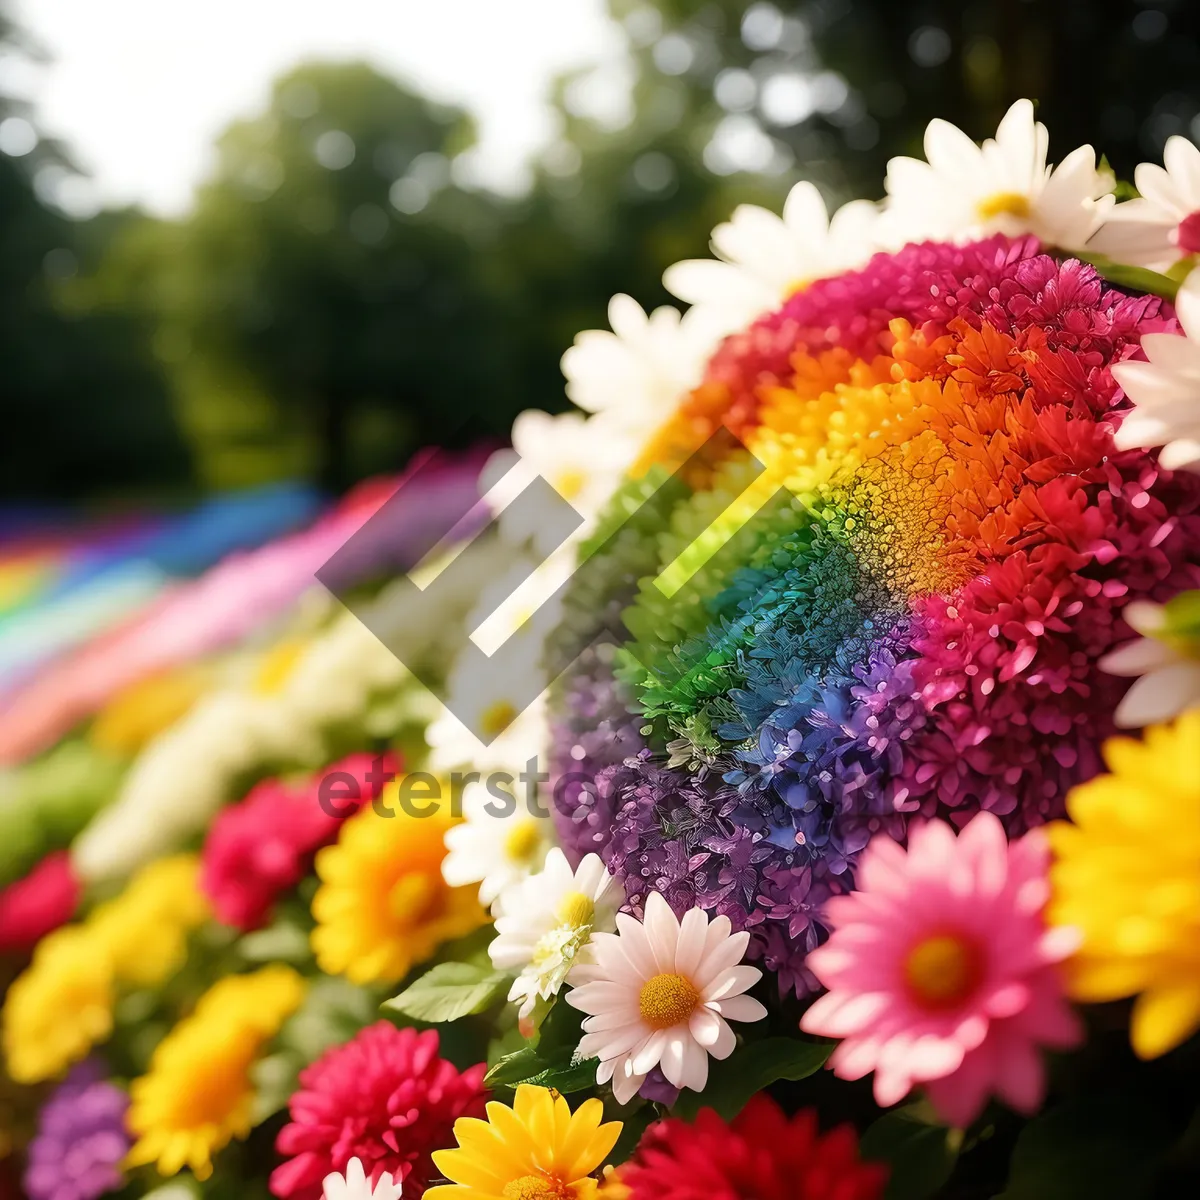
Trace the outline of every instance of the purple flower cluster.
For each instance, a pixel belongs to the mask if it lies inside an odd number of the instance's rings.
[[[30,1146],[23,1187],[31,1200],[92,1200],[121,1186],[123,1182],[120,1165],[131,1144],[123,1122],[129,1099],[124,1091],[104,1078],[102,1066],[93,1059],[76,1065],[39,1113],[38,1131]]]

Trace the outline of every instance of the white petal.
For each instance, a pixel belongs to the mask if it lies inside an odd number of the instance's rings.
[[[701,1093],[707,1085],[709,1072],[709,1056],[704,1049],[689,1039],[685,1045],[683,1069],[681,1075],[682,1082],[681,1086]]]
[[[754,1022],[764,1019],[767,1015],[767,1010],[763,1004],[753,997],[743,994],[713,1002],[713,1006],[725,1019],[740,1022]]]
[[[668,1039],[667,1031],[658,1030],[651,1033],[638,1048],[632,1051],[629,1057],[630,1070],[642,1075],[646,1074],[658,1064],[666,1047]]]
[[[1200,705],[1200,663],[1186,662],[1170,666],[1143,676],[1133,684],[1121,702],[1115,715],[1115,723],[1121,728],[1137,728],[1168,720],[1191,708]]]
[[[828,226],[828,219],[826,206],[820,192],[811,182],[801,181],[794,185],[790,191],[783,209],[783,220],[791,231],[811,236],[824,233]]]
[[[692,1041],[685,1029],[671,1031],[664,1044],[660,1064],[660,1068],[667,1081],[676,1087],[682,1088],[685,1084],[683,1080],[686,1048]]]
[[[703,990],[702,997],[705,1002],[718,1001],[743,993],[756,984],[763,974],[758,968],[747,966],[738,966],[729,969],[716,978],[710,985]]]
[[[680,929],[675,950],[674,971],[690,979],[695,977],[703,959],[708,925],[706,914],[697,907],[686,912],[680,924]]]
[[[1200,470],[1200,439],[1186,438],[1176,438],[1162,448],[1159,458],[1160,465],[1169,470]]]
[[[628,1060],[621,1060],[612,1076],[612,1086],[614,1097],[619,1104],[628,1104],[636,1097],[645,1079],[645,1074],[639,1074],[632,1071]]]
[[[1153,638],[1144,637],[1128,643],[1102,657],[1098,664],[1101,670],[1120,676],[1138,676],[1155,669],[1166,666],[1178,660],[1179,655],[1166,644]]]
[[[646,901],[643,926],[659,972],[670,973],[674,971],[675,955],[680,929],[678,920],[664,898],[658,893],[651,893]]]
[[[704,993],[721,974],[742,962],[749,942],[749,931],[743,931],[737,934],[731,934],[713,947],[710,936],[703,962],[697,972],[694,981],[697,987]]]
[[[1185,332],[1193,340],[1200,341],[1200,269],[1192,269],[1180,287],[1175,300],[1176,313]]]

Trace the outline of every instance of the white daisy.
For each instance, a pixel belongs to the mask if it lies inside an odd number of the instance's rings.
[[[497,770],[519,771],[543,752],[548,742],[547,716],[544,697],[539,697],[522,710],[523,697],[513,688],[513,680],[498,669],[479,670],[474,663],[468,669],[455,671],[450,680],[446,704],[426,729],[425,738],[429,748],[429,767],[433,772],[444,773],[464,768],[485,772]],[[471,729],[478,729],[492,737],[486,744]]]
[[[1200,269],[1191,272],[1180,288],[1176,300],[1176,310],[1184,335],[1153,333],[1142,336],[1141,347],[1149,361],[1124,361],[1113,365],[1112,374],[1134,405],[1113,436],[1117,446],[1122,449],[1163,446],[1158,459],[1164,468],[1200,470]]]
[[[902,156],[889,161],[886,181],[887,199],[881,228],[891,246],[929,238],[966,240],[998,232],[1013,236],[1032,233],[1047,244],[1067,249],[1080,249],[1098,228],[1114,204],[1112,176],[1097,170],[1094,150],[1089,145],[1076,149],[1054,170],[1047,165],[1048,134],[1044,125],[1035,121],[1033,103],[1020,99],[1008,110],[994,137],[977,146],[964,132],[944,120],[933,120],[926,129],[924,146],[927,162]]]
[[[874,228],[879,216],[878,206],[866,201],[855,201],[841,207],[830,220],[822,197],[812,183],[802,182],[792,187],[781,217],[759,206],[740,205],[729,222],[717,226],[711,237],[716,260],[689,260],[672,265],[664,274],[664,284],[671,293],[693,305],[694,319],[702,328],[722,335],[738,330],[763,313],[778,308],[789,295],[809,282],[864,264],[875,250]]]
[[[585,534],[591,521],[611,495],[640,446],[607,412],[588,417],[574,411],[553,416],[539,410],[527,410],[517,416],[511,431],[512,448],[495,453],[481,475],[482,489],[493,511],[498,512],[501,535],[515,545],[530,542],[540,555],[549,555],[562,541],[561,513],[518,502],[521,492],[540,475],[585,519],[572,536],[575,541]]]
[[[608,873],[598,855],[588,854],[573,872],[562,850],[555,848],[548,853],[543,871],[504,891],[499,900],[502,915],[496,921],[496,936],[488,948],[492,962],[498,970],[519,970],[507,999],[521,1002],[519,1015],[524,1022],[532,1015],[537,1004],[558,994],[567,975],[596,934],[616,928],[616,914],[625,900],[623,886]]]
[[[717,339],[714,330],[705,324],[701,310],[693,309],[683,317],[673,306],[658,307],[649,316],[630,296],[619,294],[610,299],[608,314],[612,331],[591,329],[577,335],[573,346],[562,356],[561,367],[567,381],[566,394],[581,410],[610,414],[616,425],[639,443],[673,413],[681,397],[698,385]]]
[[[366,1176],[363,1165],[359,1158],[353,1157],[348,1162],[345,1175],[334,1171],[323,1179],[323,1200],[399,1200],[402,1195],[402,1184],[394,1184],[390,1173],[384,1172],[373,1186]]]
[[[1200,253],[1200,150],[1183,136],[1175,135],[1167,140],[1164,150],[1164,167],[1144,162],[1135,169],[1135,184],[1141,196],[1116,206],[1089,246],[1118,262],[1166,272],[1180,262]]]
[[[1115,723],[1121,728],[1138,728],[1174,718],[1186,710],[1200,706],[1200,590],[1180,594],[1165,605],[1134,601],[1124,609],[1122,615],[1127,624],[1142,636],[1102,658],[1099,664],[1103,670],[1118,676],[1139,676],[1122,700],[1115,714]]]
[[[442,863],[443,878],[453,887],[479,883],[479,901],[486,906],[492,905],[503,891],[522,881],[541,868],[552,840],[550,817],[538,817],[529,812],[520,790],[514,791],[511,799],[496,797],[482,782],[468,783],[463,792],[463,822],[450,828],[444,837],[448,853]],[[511,812],[513,798],[517,809]]]
[[[741,964],[750,933],[732,934],[729,919],[721,915],[710,922],[704,911],[694,907],[679,922],[662,896],[652,892],[646,902],[644,924],[623,913],[617,917],[618,934],[598,934],[593,940],[588,961],[572,970],[567,1002],[587,1014],[577,1056],[600,1059],[596,1082],[611,1081],[616,1101],[626,1104],[636,1095],[649,1072],[657,1065],[672,1086],[700,1091],[707,1085],[709,1056],[722,1061],[734,1051],[735,1036],[727,1021],[752,1022],[764,1018],[767,1011],[760,1002],[744,993],[761,978],[761,970]]]

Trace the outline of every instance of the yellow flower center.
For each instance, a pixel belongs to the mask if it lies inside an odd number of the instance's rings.
[[[553,1178],[542,1176],[526,1175],[511,1181],[505,1185],[502,1194],[505,1200],[570,1200],[571,1193],[563,1183]]]
[[[917,943],[909,953],[904,965],[905,979],[913,996],[919,1003],[932,1008],[951,1008],[962,1002],[978,985],[982,972],[982,965],[977,947],[955,934],[939,934]]]
[[[586,475],[580,469],[567,469],[557,474],[554,481],[555,488],[566,500],[571,500],[578,496],[583,489],[586,482]]]
[[[999,192],[985,198],[977,204],[977,214],[982,221],[1005,215],[1023,219],[1029,217],[1031,210],[1029,199],[1025,194],[1014,192]]]
[[[402,876],[389,890],[387,898],[389,912],[397,920],[405,924],[416,925],[429,917],[440,902],[442,889],[439,880],[424,872],[416,872]]]
[[[526,818],[517,823],[507,836],[505,842],[505,854],[512,861],[518,863],[526,863],[533,857],[541,842],[541,827],[535,818]]]
[[[494,703],[486,708],[481,715],[481,727],[484,733],[490,738],[497,736],[505,730],[519,715],[515,707],[510,701],[502,700]]]
[[[642,987],[639,997],[639,1008],[641,1016],[653,1030],[663,1030],[671,1028],[689,1019],[700,1003],[700,995],[693,983],[685,976],[673,973],[661,973],[650,978]]]
[[[573,891],[565,894],[555,911],[555,915],[560,924],[575,928],[590,924],[594,918],[595,907],[592,899],[579,891]]]

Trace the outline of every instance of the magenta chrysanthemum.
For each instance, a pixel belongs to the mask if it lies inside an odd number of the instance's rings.
[[[344,819],[378,795],[386,778],[395,778],[399,761],[391,754],[377,756],[362,752],[330,766],[300,786],[271,778],[255,786],[243,801],[222,811],[214,821],[204,844],[201,881],[219,919],[242,930],[255,929],[266,921],[276,897],[301,881],[317,849],[334,841]],[[340,786],[329,794],[338,797],[335,804],[321,794],[324,784],[336,779]]]
[[[331,1050],[300,1074],[300,1087],[288,1101],[292,1121],[280,1131],[276,1149],[289,1160],[271,1173],[271,1192],[284,1200],[319,1200],[323,1178],[332,1171],[345,1172],[351,1159],[358,1158],[373,1184],[386,1172],[403,1187],[405,1197],[421,1198],[432,1176],[431,1152],[454,1145],[453,1124],[461,1116],[482,1116],[487,1093],[483,1088],[483,1063],[462,1073],[440,1056],[437,1031],[418,1032],[382,1021],[365,1029],[350,1041]]]

